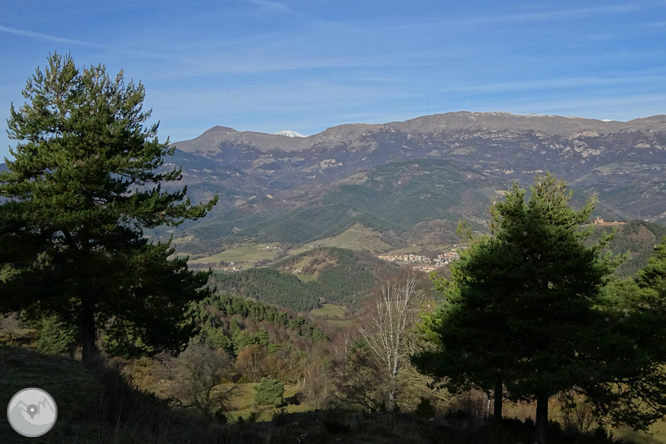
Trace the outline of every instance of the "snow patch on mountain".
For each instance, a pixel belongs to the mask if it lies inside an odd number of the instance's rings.
[[[308,137],[295,131],[289,130],[282,130],[272,134],[279,135],[289,137]]]

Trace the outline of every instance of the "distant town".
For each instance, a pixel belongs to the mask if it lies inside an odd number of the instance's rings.
[[[459,258],[459,252],[455,249],[443,254],[439,254],[434,259],[426,256],[414,254],[381,254],[376,256],[380,259],[395,263],[410,264],[417,264],[417,266],[412,268],[425,272],[430,272],[442,267],[454,260]]]

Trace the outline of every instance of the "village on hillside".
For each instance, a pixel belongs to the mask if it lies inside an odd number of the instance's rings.
[[[459,254],[455,244],[454,247],[455,248],[444,254],[439,254],[434,259],[426,256],[414,254],[383,254],[377,255],[378,259],[400,264],[416,264],[414,269],[425,272],[431,272],[459,258]]]

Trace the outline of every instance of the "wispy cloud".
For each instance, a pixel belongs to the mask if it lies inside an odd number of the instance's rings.
[[[306,18],[317,21],[316,22],[329,24],[341,27],[348,27],[340,22],[325,19],[317,15],[296,10],[289,7],[282,3],[271,0],[242,0],[245,2],[264,9],[286,13],[299,16],[303,18]]]
[[[478,29],[477,26],[484,25],[517,25],[525,23],[537,23],[560,22],[620,14],[656,8],[663,8],[664,4],[660,3],[639,4],[635,3],[623,3],[592,7],[581,7],[577,8],[537,10],[529,12],[522,12],[499,15],[493,12],[486,15],[482,13],[471,16],[450,16],[443,19],[434,18],[433,20],[413,22],[379,24],[375,25],[378,30],[383,28],[396,30],[411,31],[418,29],[450,29],[465,28]]]
[[[184,61],[184,59],[179,57],[151,52],[139,51],[99,44],[92,42],[68,38],[26,30],[8,27],[0,25],[0,32],[3,32],[30,38],[35,39],[80,46],[84,46],[102,49],[130,55],[134,55],[146,58]]]
[[[60,37],[58,36],[46,34],[2,26],[0,24],[0,31],[16,35],[37,39],[61,43],[74,44],[72,45],[88,46],[106,49],[114,49],[107,46],[85,41]]]
[[[244,0],[248,3],[258,6],[272,9],[290,13],[297,13],[297,12],[288,7],[281,3],[275,1],[267,0]]]
[[[462,23],[469,24],[481,24],[485,23],[508,24],[527,22],[551,22],[562,21],[585,18],[591,16],[626,13],[639,9],[637,5],[632,3],[627,3],[623,4],[607,5],[595,7],[564,9],[502,15],[492,16],[483,16],[461,20]]]
[[[647,117],[653,115],[663,114],[663,104],[666,99],[666,94],[643,94],[639,95],[619,95],[611,97],[604,96],[582,98],[560,98],[528,100],[515,99],[512,103],[505,102],[503,107],[508,111],[520,113],[531,113],[564,114],[601,119],[606,118],[622,121],[630,120],[641,117]],[[495,108],[499,109],[496,103]]]
[[[601,86],[607,86],[625,84],[632,85],[630,84],[642,85],[659,83],[663,82],[664,76],[664,72],[650,71],[650,73],[632,73],[610,77],[601,77],[593,76],[581,77],[549,78],[530,80],[524,80],[512,82],[501,82],[471,85],[463,85],[457,82],[453,85],[436,89],[441,92],[454,91],[492,93],[528,90],[562,89]]]

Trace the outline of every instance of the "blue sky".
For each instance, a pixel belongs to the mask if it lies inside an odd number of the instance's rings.
[[[458,110],[571,115],[601,119],[627,120],[666,113],[666,1],[554,1],[332,0],[117,1],[99,2],[72,0],[24,0],[3,3],[0,19],[0,157],[9,156],[6,126],[10,103],[23,104],[21,89],[37,67],[43,67],[50,52],[70,53],[79,67],[104,63],[113,75],[123,68],[126,76],[146,86],[146,105],[153,109],[153,118],[160,121],[160,138],[175,141],[194,138],[215,124],[265,133],[288,129],[310,135],[339,124],[360,122],[381,123]]]

